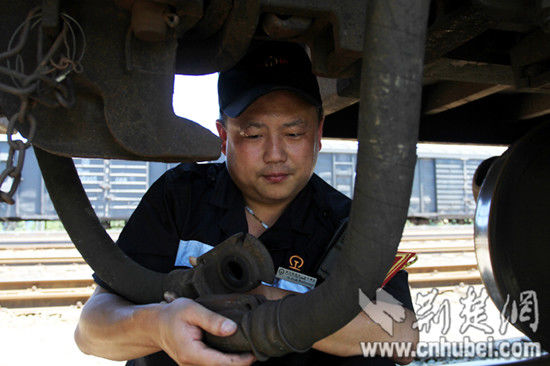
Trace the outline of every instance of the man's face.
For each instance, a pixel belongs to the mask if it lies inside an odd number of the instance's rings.
[[[241,191],[248,204],[255,203],[274,205],[289,203],[307,183],[312,174],[321,145],[322,127],[323,121],[318,121],[316,108],[296,95],[287,91],[275,91],[260,97],[237,118],[228,118],[225,128],[218,122],[217,126],[222,142],[222,152],[226,155],[228,170],[233,180]]]

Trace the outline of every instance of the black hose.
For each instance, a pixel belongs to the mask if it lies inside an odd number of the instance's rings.
[[[45,184],[58,215],[71,239],[83,257],[104,282],[119,294],[137,303],[147,303],[158,302],[163,299],[163,284],[168,275],[146,269],[130,259],[118,248],[102,226],[88,199],[76,170],[72,159],[51,154],[34,146],[35,154],[44,179]]]
[[[368,2],[361,82],[361,100],[358,133],[359,145],[356,182],[350,221],[341,256],[331,277],[318,288],[303,295],[288,297],[278,302],[268,302],[245,316],[242,327],[256,353],[272,356],[306,350],[315,342],[338,330],[355,317],[359,311],[358,290],[362,289],[370,299],[375,299],[375,291],[381,284],[393,261],[406,219],[414,172],[419,122],[423,61],[429,4],[428,0],[413,1],[407,0],[374,0]]]

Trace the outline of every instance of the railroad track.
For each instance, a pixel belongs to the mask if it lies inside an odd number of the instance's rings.
[[[46,265],[69,264],[84,264],[86,263],[80,255],[72,255],[68,256],[39,256],[5,257],[0,257],[0,265]],[[465,253],[475,251],[472,246],[459,246],[455,247],[445,247],[441,248],[437,247],[417,248],[404,248],[403,251],[412,251],[418,254],[446,253],[461,252]]]
[[[71,264],[84,264],[86,263],[80,255],[58,256],[31,256],[13,256],[0,257],[0,266],[35,265],[48,265]],[[466,253],[473,252],[474,250],[473,246],[454,246],[452,247],[424,247],[416,248],[412,247],[408,248],[402,248],[399,250],[408,251],[412,251],[418,254],[450,253]]]
[[[78,279],[50,279],[0,281],[0,306],[9,308],[22,307],[57,306],[75,304],[79,302],[84,304],[93,292],[96,283],[90,278],[80,278]],[[460,283],[467,284],[477,284],[481,283],[480,275],[475,264],[458,264],[456,265],[434,266],[412,266],[407,269],[409,273],[409,284],[413,288],[437,287],[455,285]]]
[[[419,246],[408,244],[402,244],[400,248],[402,250],[409,250],[414,251],[417,253],[464,252],[470,252],[474,250],[473,244],[468,245],[460,244],[440,245],[442,244],[434,245],[427,245]],[[70,243],[64,244],[50,244],[20,245],[22,244],[12,245],[0,244],[0,253],[7,250],[14,251],[52,250],[71,249],[76,249],[74,245]]]
[[[0,281],[0,306],[9,308],[70,305],[80,303],[85,303],[95,289],[95,284],[91,278],[71,279],[42,279],[7,281]],[[53,242],[44,240],[26,244],[21,239],[0,243],[0,266],[77,264],[84,265],[84,261],[75,249],[73,244],[67,241],[59,240]],[[478,284],[482,282],[475,263],[469,263],[437,265],[428,265],[416,263],[407,269],[409,276],[409,283],[412,288],[419,288],[449,286],[461,283],[466,284]],[[420,254],[461,252],[466,253],[474,251],[473,244],[459,242],[466,240],[472,241],[472,235],[465,233],[435,233],[425,234],[413,233],[404,236],[399,250],[411,250]],[[65,250],[66,255],[55,254],[56,249]],[[453,245],[452,241],[460,241]],[[33,256],[33,250],[38,252]]]
[[[76,249],[73,243],[66,241],[61,242],[52,242],[32,243],[0,242],[0,252],[9,250],[12,251],[20,251],[41,250],[45,250],[72,249]]]
[[[60,257],[16,257],[0,258],[0,265],[26,265],[49,264],[73,264],[71,263],[81,264],[85,263],[84,259],[80,256],[64,256]]]
[[[449,245],[448,242],[457,241],[473,241],[473,233],[469,231],[449,232],[437,232],[437,231],[425,233],[411,231],[413,232],[406,232],[401,241],[402,248],[410,247],[415,249],[419,252],[444,251],[468,251],[473,250],[473,245]],[[0,252],[8,250],[13,251],[26,251],[56,249],[71,249],[75,248],[74,244],[68,239],[62,239],[56,238],[50,239],[46,238],[30,240],[24,236],[13,238],[12,237],[4,238],[0,237]],[[419,245],[414,242],[430,243],[427,245]],[[115,239],[119,235],[111,235]],[[439,242],[446,242],[445,246]]]

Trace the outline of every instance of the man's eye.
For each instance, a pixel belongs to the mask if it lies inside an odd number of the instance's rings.
[[[295,138],[299,137],[305,134],[303,133],[290,133],[286,135],[293,138]]]
[[[246,135],[245,137],[248,139],[256,139],[262,136],[260,135]]]

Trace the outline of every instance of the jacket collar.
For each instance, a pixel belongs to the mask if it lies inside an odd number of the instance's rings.
[[[219,223],[222,230],[228,235],[247,230],[246,218],[244,212],[244,200],[241,192],[230,177],[226,164],[223,163],[216,175],[216,181],[213,194],[211,198],[210,203],[217,207],[224,209],[225,213]],[[287,230],[290,228],[295,232],[308,235],[312,233],[313,228],[306,223],[306,215],[309,210],[314,210],[308,205],[324,202],[323,197],[317,197],[315,186],[317,176],[313,175],[306,185],[286,208],[277,221],[268,231],[281,230]]]
[[[225,209],[239,205],[244,207],[242,194],[231,178],[228,171],[225,163],[223,163],[216,175],[216,181],[213,194],[210,203],[218,207]]]

